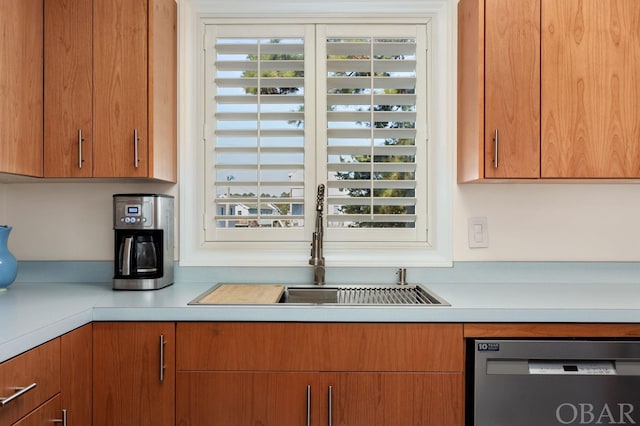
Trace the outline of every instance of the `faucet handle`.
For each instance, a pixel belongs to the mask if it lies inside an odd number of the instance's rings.
[[[400,285],[405,285],[407,284],[406,279],[406,268],[399,268],[397,272],[396,271],[396,275],[398,275],[398,280],[397,284]]]

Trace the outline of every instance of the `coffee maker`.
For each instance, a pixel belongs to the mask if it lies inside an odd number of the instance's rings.
[[[159,289],[173,284],[174,230],[174,200],[172,196],[157,194],[114,194],[113,198],[115,242],[114,247],[114,267],[113,290],[148,290]]]

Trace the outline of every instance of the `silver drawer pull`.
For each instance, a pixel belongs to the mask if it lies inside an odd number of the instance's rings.
[[[164,352],[166,341],[164,335],[160,335],[159,342],[159,351],[160,355],[159,368],[160,366],[159,374],[159,378],[160,382],[164,382],[164,374],[166,366],[165,367]]]
[[[8,397],[4,398],[0,398],[0,407],[3,407],[12,401],[18,398],[29,391],[37,386],[37,383],[33,383],[25,387],[18,387],[13,389],[17,392],[16,393]]]
[[[332,408],[333,398],[333,387],[329,385],[328,390],[328,426],[332,426],[332,420],[333,412]]]
[[[62,418],[60,419],[54,419],[50,421],[53,423],[61,423],[62,425],[63,426],[67,426],[67,411],[68,410],[64,409],[62,411]]]
[[[311,424],[311,385],[307,385],[306,396],[307,401],[306,402],[306,409],[307,407],[306,414],[306,426],[310,426]]]
[[[137,169],[139,166],[139,139],[138,128],[134,129],[134,167]]]
[[[496,127],[494,134],[494,155],[493,164],[496,169],[499,167],[499,151],[498,153],[499,147],[499,132],[497,128]]]
[[[83,165],[84,160],[83,159],[83,141],[85,140],[82,134],[82,130],[80,128],[78,131],[78,168],[81,169]]]

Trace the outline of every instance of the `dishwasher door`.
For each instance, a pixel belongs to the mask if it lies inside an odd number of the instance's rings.
[[[470,411],[474,426],[543,426],[566,425],[640,425],[640,341],[550,340],[474,340],[473,402]]]

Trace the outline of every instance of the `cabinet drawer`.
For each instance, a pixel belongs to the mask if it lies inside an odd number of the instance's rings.
[[[24,418],[13,425],[14,426],[49,426],[55,424],[63,425],[62,401],[62,397],[58,394]]]
[[[15,395],[17,388],[23,388],[36,384],[32,388],[9,402],[5,401],[5,405],[0,408],[0,425],[6,425],[11,424],[55,395],[60,392],[60,344],[59,339],[55,339],[7,361],[0,365],[0,397],[5,398]]]
[[[462,324],[348,323],[179,323],[177,327],[177,369],[185,371],[230,370],[343,371],[443,371],[459,372],[463,370],[463,349]]]
[[[236,426],[259,425],[294,426],[305,425],[308,419],[312,425],[328,424],[319,418],[321,400],[320,395],[327,395],[321,391],[319,386],[313,386],[320,373],[292,372],[177,372],[176,377],[176,425]]]

